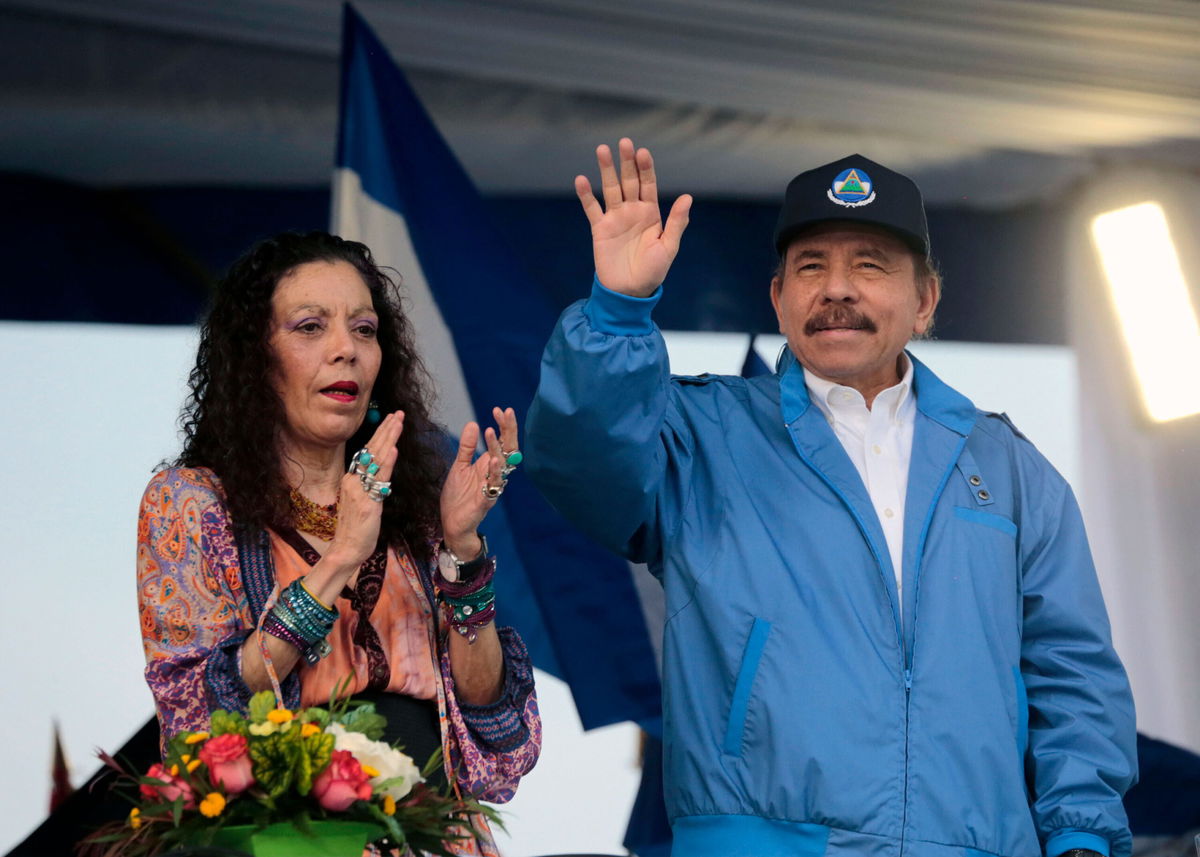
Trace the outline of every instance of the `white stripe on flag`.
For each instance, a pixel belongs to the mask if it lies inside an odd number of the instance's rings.
[[[403,308],[415,335],[417,351],[434,380],[438,399],[433,418],[448,428],[456,438],[465,422],[476,419],[451,334],[438,309],[414,249],[405,220],[399,213],[371,198],[363,189],[359,175],[351,169],[339,168],[334,170],[332,228],[334,233],[348,239],[362,242],[371,249],[377,264],[395,269],[400,274],[405,302]]]

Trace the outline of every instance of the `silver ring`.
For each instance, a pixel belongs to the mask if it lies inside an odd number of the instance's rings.
[[[364,489],[372,501],[381,502],[391,493],[391,487],[390,482],[372,480],[368,486],[364,478]]]
[[[366,478],[368,474],[368,469],[374,462],[374,456],[365,446],[352,456],[347,472]],[[364,464],[360,460],[365,456],[366,460]]]
[[[482,492],[483,496],[489,499],[495,499],[501,496],[504,490],[504,485],[496,486],[489,484],[482,485]]]

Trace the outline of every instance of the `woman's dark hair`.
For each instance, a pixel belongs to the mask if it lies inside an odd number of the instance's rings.
[[[189,377],[190,394],[180,417],[186,442],[175,466],[211,468],[222,481],[232,519],[237,527],[257,529],[292,525],[289,488],[276,455],[285,418],[284,406],[272,382],[277,363],[269,343],[273,294],[279,282],[300,265],[315,261],[349,263],[359,272],[369,290],[379,321],[376,335],[383,356],[372,394],[382,413],[404,410],[405,422],[392,479],[392,493],[383,506],[381,536],[392,546],[405,542],[418,561],[431,560],[430,535],[440,529],[439,498],[447,463],[440,451],[446,444],[430,417],[431,381],[415,350],[412,331],[401,309],[397,283],[376,265],[367,246],[319,231],[304,234],[284,233],[259,242],[233,264],[217,286],[211,309],[202,326],[196,363]],[[374,428],[365,423],[346,444],[347,461],[370,437]]]

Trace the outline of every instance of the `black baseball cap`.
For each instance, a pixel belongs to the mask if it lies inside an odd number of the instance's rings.
[[[775,233],[775,246],[781,258],[794,237],[809,226],[828,221],[851,221],[871,224],[890,230],[921,257],[929,253],[928,228],[920,189],[911,179],[857,153],[798,175],[787,186]]]

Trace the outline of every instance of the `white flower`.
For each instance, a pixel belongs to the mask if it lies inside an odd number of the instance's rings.
[[[324,730],[335,737],[334,749],[350,751],[360,763],[378,771],[378,775],[371,778],[370,782],[376,793],[389,795],[396,801],[406,796],[417,782],[424,781],[412,758],[381,741],[372,741],[360,732],[346,730],[341,724],[333,723]],[[385,781],[402,778],[381,791],[377,787]]]

